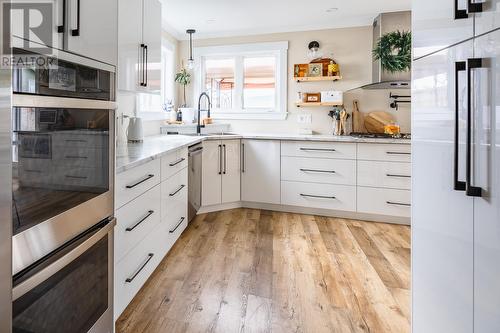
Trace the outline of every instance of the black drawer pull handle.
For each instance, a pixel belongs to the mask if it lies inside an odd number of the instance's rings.
[[[181,217],[180,221],[179,222],[175,227],[174,229],[170,230],[169,229],[169,233],[174,233],[183,222],[185,219],[185,217]]]
[[[186,185],[181,185],[177,190],[172,193],[169,194],[170,197],[173,197],[174,196],[182,190],[185,186]]]
[[[318,148],[300,148],[301,151],[311,151],[328,152],[334,152],[337,150],[335,149]]]
[[[85,176],[79,176],[65,175],[66,178],[75,179],[86,179],[89,177]]]
[[[411,207],[411,204],[402,203],[398,202],[386,201],[387,204],[392,205],[400,206]]]
[[[386,152],[386,154],[391,155],[411,155],[411,153],[409,152],[397,152],[390,151]]]
[[[169,164],[170,167],[173,167],[186,160],[184,159],[186,158],[182,158],[178,160]]]
[[[315,198],[328,199],[336,199],[336,197],[334,196],[326,196],[314,195],[304,194],[300,194],[300,196],[305,197]]]
[[[74,139],[69,139],[65,140],[66,142],[79,143],[87,143],[87,141],[86,140]]]
[[[136,277],[144,268],[149,262],[153,257],[154,255],[153,253],[149,253],[148,256],[148,257],[144,263],[141,266],[138,270],[136,270],[134,274],[130,277],[125,280],[126,283],[131,283]]]
[[[65,158],[70,159],[86,159],[89,157],[85,156],[80,156],[70,155],[66,155]]]
[[[125,230],[128,232],[132,231],[143,222],[151,216],[154,212],[153,210],[149,210],[146,216],[144,217],[140,220],[134,225],[131,227],[127,227]]]
[[[150,174],[141,180],[131,185],[126,185],[126,188],[129,189],[133,188],[152,178],[154,177],[154,174]]]
[[[406,175],[392,174],[386,174],[387,177],[403,178],[411,178],[411,176],[410,175]]]
[[[337,172],[336,171],[330,170],[324,170],[308,169],[302,169],[301,167],[300,171],[304,172],[321,173],[329,173],[333,174]]]
[[[76,29],[72,29],[71,31],[71,35],[75,37],[80,36],[80,0],[77,0],[77,18],[76,16],[77,21],[77,25]]]

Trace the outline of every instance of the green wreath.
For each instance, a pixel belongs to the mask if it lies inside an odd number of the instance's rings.
[[[394,31],[383,35],[377,42],[375,47],[372,52],[374,60],[380,60],[383,69],[391,73],[407,71],[411,69],[411,32],[407,31]]]

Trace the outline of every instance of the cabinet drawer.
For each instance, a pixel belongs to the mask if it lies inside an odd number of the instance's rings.
[[[117,175],[115,185],[115,202],[116,208],[118,208],[137,197],[149,189],[160,183],[160,160],[156,159],[143,165],[138,166]]]
[[[103,164],[104,157],[107,156],[107,152],[104,148],[100,148],[80,147],[75,148],[63,147],[65,148],[55,149],[53,156],[53,160],[56,165],[68,167],[78,167],[97,168],[102,166]]]
[[[402,162],[391,162],[369,161],[358,161],[358,186],[380,187],[410,190],[411,188],[411,164]]]
[[[115,264],[114,295],[115,300],[114,305],[115,321],[133,298],[161,261],[165,253],[164,248],[165,239],[165,235],[162,231],[161,224],[156,227],[133,249],[119,262]]]
[[[161,170],[162,178],[161,176],[162,181],[167,179],[178,172],[184,168],[188,166],[188,152],[187,148],[183,148],[170,153],[165,156],[161,158]]]
[[[405,217],[410,217],[411,213],[411,191],[407,190],[385,189],[378,188],[358,187],[357,194],[357,198],[358,212],[365,213]]]
[[[160,222],[161,192],[160,184],[151,189],[120,208],[115,213],[117,220],[117,225],[115,229],[115,260],[118,262],[142,240],[146,237],[156,225]]]
[[[187,208],[187,193],[188,177],[187,168],[180,171],[161,184],[161,214],[162,220],[166,218],[172,217],[173,220],[177,220],[177,216],[173,216],[180,211],[184,212]],[[186,217],[185,212],[184,215]]]
[[[360,143],[358,146],[358,160],[390,161],[397,162],[411,162],[411,145],[403,144],[382,144]]]
[[[281,188],[281,199],[283,205],[287,205],[336,210],[351,211],[356,211],[356,186],[307,183],[294,182],[286,181],[282,181]]]
[[[356,185],[356,160],[342,160],[330,159],[310,158],[292,157],[284,156],[282,157],[281,170],[281,176],[282,180],[303,182],[350,185]]]
[[[307,157],[324,158],[349,159],[356,159],[356,143],[322,142],[291,141],[281,141],[281,155],[284,156]]]

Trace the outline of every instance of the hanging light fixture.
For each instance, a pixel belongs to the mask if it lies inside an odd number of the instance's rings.
[[[195,64],[193,57],[192,35],[193,34],[197,31],[193,29],[189,29],[185,31],[187,32],[185,33],[189,34],[189,44],[190,42],[189,49],[189,58],[187,62],[187,67],[190,71],[191,70],[194,68]]]
[[[308,45],[308,50],[309,48],[308,54],[308,58],[312,60],[319,58],[322,56],[322,53],[319,51],[320,45],[318,41],[311,41]]]

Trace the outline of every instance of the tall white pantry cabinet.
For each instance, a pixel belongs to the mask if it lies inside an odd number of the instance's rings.
[[[413,18],[414,56],[412,82],[412,178],[412,325],[413,333],[490,333],[500,332],[500,29],[500,0],[491,0],[480,3],[451,0],[434,1],[428,0],[414,0],[413,5]]]

